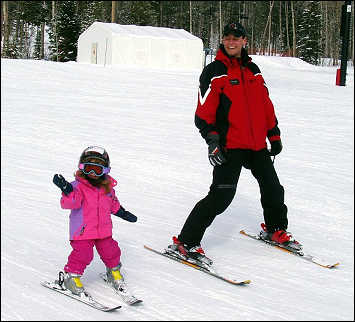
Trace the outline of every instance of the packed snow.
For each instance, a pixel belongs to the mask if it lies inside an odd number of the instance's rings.
[[[353,67],[349,65],[346,86],[335,86],[336,67],[321,67],[310,65],[296,58],[251,56],[261,69],[278,117],[284,149],[275,159],[275,166],[286,193],[285,197],[289,212],[289,230],[304,246],[304,251],[316,255],[330,263],[341,262],[336,269],[326,269],[241,235],[241,228],[258,233],[263,220],[258,184],[247,169],[242,170],[236,196],[229,208],[214,221],[205,234],[202,245],[208,256],[214,260],[217,270],[225,276],[237,280],[251,279],[251,285],[234,286],[186,266],[164,258],[144,249],[145,244],[161,250],[171,243],[172,236],[177,235],[195,203],[206,195],[210,186],[212,169],[207,157],[207,147],[194,124],[200,70],[182,72],[45,61],[1,59],[1,320],[27,320],[90,321],[94,320],[169,321],[181,320],[200,321],[214,320],[257,321],[337,321],[354,320],[354,90]],[[119,297],[101,281],[99,275],[105,268],[97,253],[82,278],[85,288],[99,300],[111,305],[122,303],[122,309],[109,313],[101,312],[41,286],[40,281],[56,279],[70,252],[68,219],[69,211],[60,209],[60,191],[51,181],[56,172],[72,182],[82,150],[90,145],[101,145],[109,152],[112,167],[111,174],[119,182],[116,191],[121,204],[139,218],[134,224],[113,216],[113,237],[119,242],[122,252],[123,273],[132,292],[144,301],[140,306],[130,307],[121,302]]]

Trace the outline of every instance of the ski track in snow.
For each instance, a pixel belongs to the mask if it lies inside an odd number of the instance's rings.
[[[261,69],[278,117],[284,149],[275,160],[275,167],[286,192],[285,197],[289,212],[289,229],[308,251],[330,261],[340,261],[340,267],[332,270],[325,269],[240,235],[239,229],[258,231],[263,218],[257,181],[243,168],[235,198],[229,207],[206,232],[202,245],[221,273],[230,278],[252,280],[251,285],[234,286],[185,266],[145,250],[143,244],[162,250],[180,230],[193,206],[208,192],[212,169],[207,158],[207,147],[194,125],[194,116],[200,71],[181,72],[89,65],[85,64],[1,59],[1,320],[129,320],[146,321],[205,320],[266,321],[271,320],[326,321],[352,320],[354,316],[354,188],[354,98],[353,67],[348,66],[347,87],[335,86],[336,68],[311,66],[295,58],[252,56]],[[118,180],[117,195],[123,206],[138,216],[138,223],[129,223],[113,216],[113,237],[119,242],[122,252],[123,273],[133,293],[144,301],[141,306],[129,307],[123,303],[120,310],[110,313],[101,312],[42,287],[39,281],[55,279],[64,265],[71,250],[68,240],[68,211],[60,208],[60,192],[52,182],[53,174],[60,173],[71,182],[81,151],[92,144],[104,146],[109,153],[112,165],[111,175]],[[95,250],[94,260],[87,268],[82,280],[86,288],[94,296],[110,305],[121,304],[120,298],[100,280],[99,273],[106,269]]]

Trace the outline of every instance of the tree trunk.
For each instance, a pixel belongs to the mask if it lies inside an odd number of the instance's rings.
[[[183,29],[184,28],[183,24],[184,16],[184,8],[183,4],[184,5],[183,1],[180,1],[180,11],[178,17],[178,25],[180,29]]]
[[[271,41],[271,35],[272,19],[272,10],[274,3],[274,1],[270,2],[270,12],[269,16],[270,20],[269,23],[269,27],[268,44],[268,54],[270,57],[271,53],[271,46],[272,48]]]
[[[353,3],[354,3],[353,1],[351,5],[352,7],[352,14],[351,12],[352,17],[352,21],[351,25],[352,27],[351,31],[352,47],[352,62],[354,67],[354,7]]]
[[[222,5],[221,1],[219,1],[219,38],[221,41],[222,37],[222,7],[221,9]]]
[[[270,6],[269,13],[265,27],[261,41],[261,44],[262,50],[261,50],[263,55],[265,55],[265,44],[264,44],[266,32],[270,22],[270,26],[271,24],[271,16],[272,10],[274,3],[274,1],[270,2]],[[269,32],[270,34],[270,31]]]
[[[4,26],[3,22],[4,20],[4,16],[3,12],[4,14],[3,6],[1,6],[1,42],[3,42],[4,32]]]
[[[3,17],[3,31],[4,29],[3,36],[3,48],[4,48],[8,45],[9,35],[9,30],[8,13],[8,1],[2,1],[3,7],[2,5]]]
[[[192,1],[189,1],[189,19],[190,25],[189,23],[190,27],[189,25],[190,29],[190,33],[192,33]]]
[[[41,44],[40,53],[40,57],[39,57],[41,60],[44,59],[44,43],[45,27],[45,23],[43,23],[45,22],[41,23]]]
[[[255,20],[255,14],[256,2],[253,2],[252,7],[251,14],[252,18],[251,27],[251,37],[250,50],[250,54],[256,54],[255,43],[254,38]]]
[[[280,53],[282,48],[283,48],[283,44],[282,27],[282,1],[280,1],[279,16],[279,49]]]
[[[325,30],[325,56],[328,57],[330,56],[329,46],[328,44],[329,40],[328,25],[328,6],[326,0],[324,3],[325,7],[324,11],[325,11]],[[322,1],[321,4],[323,3]]]
[[[292,19],[293,35],[293,41],[292,56],[295,57],[296,57],[296,34],[295,19],[294,10],[293,1],[291,1],[291,7]]]
[[[112,3],[111,18],[111,23],[116,23],[116,9],[117,1],[111,1]]]
[[[163,14],[163,1],[159,1],[160,16],[159,19],[160,17],[159,23],[159,27],[162,27],[163,23],[162,24]]]
[[[56,49],[56,59],[57,63],[59,61],[58,52],[58,45],[57,28],[56,10],[56,1],[52,1],[52,23],[54,27],[53,26],[54,32],[55,43]]]
[[[286,2],[285,5],[285,9],[286,25],[286,42],[287,52],[287,56],[291,55],[290,54],[290,47],[289,34],[289,30],[288,26],[289,28],[288,13],[288,2]]]
[[[210,25],[209,27],[210,32],[209,37],[209,48],[213,48],[213,42],[212,44],[213,34],[213,20],[212,7],[212,3],[210,3],[210,17],[209,21]]]

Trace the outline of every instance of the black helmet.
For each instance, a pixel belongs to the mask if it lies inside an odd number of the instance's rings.
[[[238,22],[234,22],[236,23],[230,23],[225,26],[223,32],[223,37],[228,35],[231,34],[237,37],[245,37],[246,35],[246,31],[244,27]]]
[[[108,168],[110,167],[110,161],[109,156],[107,152],[104,148],[97,146],[91,146],[87,148],[82,152],[82,153],[79,160],[79,165],[87,161],[87,159],[91,159],[94,158],[102,161],[106,164],[103,165]]]

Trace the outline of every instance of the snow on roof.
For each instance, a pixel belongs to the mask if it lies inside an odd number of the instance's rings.
[[[91,26],[96,25],[104,28],[110,30],[114,34],[118,34],[127,36],[142,37],[158,38],[169,39],[177,39],[175,40],[184,39],[196,40],[200,39],[183,29],[176,29],[161,27],[146,26],[128,25],[122,25],[114,23],[110,23],[94,22]]]

